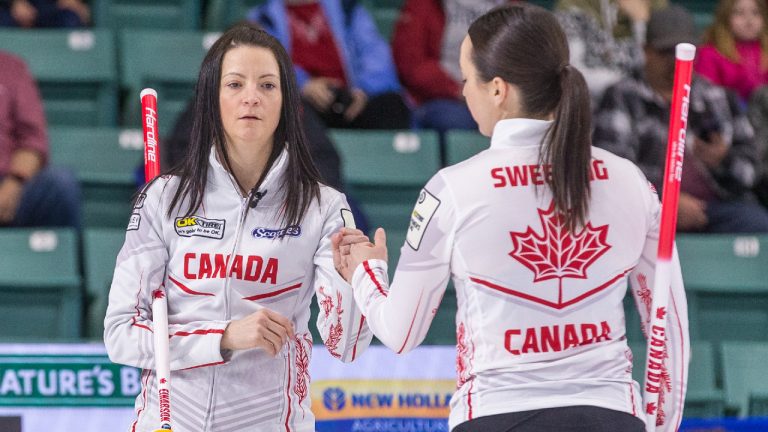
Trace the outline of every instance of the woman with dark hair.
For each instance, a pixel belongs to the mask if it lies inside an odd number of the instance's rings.
[[[456,431],[644,431],[645,412],[657,413],[657,430],[675,431],[681,420],[689,354],[686,305],[679,265],[675,260],[668,316],[665,352],[647,384],[662,388],[659,404],[643,404],[640,388],[632,378],[632,355],[626,341],[623,301],[629,281],[643,322],[648,323],[659,227],[660,205],[655,191],[634,164],[591,145],[590,96],[582,74],[570,64],[566,37],[551,12],[535,6],[520,4],[497,8],[478,18],[470,27],[461,47],[460,63],[464,82],[463,93],[482,134],[491,137],[491,148],[463,162],[439,171],[419,195],[391,287],[387,279],[385,232],[377,229],[374,242],[333,250],[337,269],[352,282],[356,299],[372,331],[383,343],[400,353],[412,349],[424,339],[451,276],[457,293],[457,358],[458,388],[451,400],[450,429]]]
[[[236,430],[315,430],[308,389],[312,338],[308,329],[311,299],[316,292],[323,307],[316,323],[329,352],[342,361],[352,361],[369,345],[371,337],[349,286],[333,268],[331,234],[352,222],[344,195],[319,183],[299,122],[299,94],[289,57],[276,39],[254,26],[245,23],[228,30],[212,47],[203,62],[196,89],[196,104],[189,150],[180,166],[149,184],[136,201],[123,248],[118,256],[105,324],[105,341],[111,361],[143,368],[142,392],[137,396],[135,430],[149,430],[159,424],[152,343],[151,292],[163,286],[167,294],[172,378],[172,414],[175,431]],[[348,227],[349,240],[340,246],[367,239],[361,232]]]

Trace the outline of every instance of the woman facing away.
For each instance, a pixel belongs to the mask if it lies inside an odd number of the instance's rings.
[[[460,60],[466,100],[481,133],[492,138],[490,148],[463,162],[439,171],[421,192],[411,218],[408,236],[391,286],[388,280],[384,230],[376,231],[375,242],[336,248],[334,258],[338,269],[352,281],[355,297],[376,337],[396,352],[406,352],[423,341],[451,276],[457,293],[457,390],[451,400],[449,426],[452,431],[589,431],[644,431],[645,407],[640,386],[632,378],[632,354],[627,347],[623,303],[628,280],[645,328],[648,322],[659,231],[660,205],[656,193],[635,165],[602,149],[591,147],[589,93],[581,73],[570,65],[567,41],[553,14],[539,7],[518,4],[497,8],[478,18],[470,27],[462,45]],[[675,431],[680,424],[686,385],[689,350],[686,301],[676,254],[667,322],[667,339],[656,431]],[[346,237],[344,229],[333,238],[336,244]]]
[[[251,430],[314,431],[314,417],[310,409],[308,364],[313,341],[308,329],[311,299],[316,293],[323,307],[316,323],[329,352],[342,361],[352,361],[366,349],[372,337],[350,288],[333,267],[331,236],[350,220],[344,195],[320,183],[307,149],[299,118],[299,94],[289,57],[276,39],[254,26],[243,24],[231,28],[212,46],[203,62],[196,89],[196,105],[189,149],[180,167],[150,183],[136,201],[123,248],[118,255],[105,323],[105,341],[111,361],[142,368],[142,390],[136,400],[136,419],[130,431],[150,431],[159,425],[152,337],[151,292],[163,286],[167,294],[172,378],[171,407],[175,432]],[[367,239],[353,229],[352,241]]]

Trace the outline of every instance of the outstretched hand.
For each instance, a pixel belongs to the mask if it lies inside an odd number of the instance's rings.
[[[363,242],[356,242],[350,245],[347,254],[335,246],[337,243],[341,244],[344,236],[341,232],[334,235],[334,264],[337,270],[344,279],[350,282],[355,269],[364,261],[371,259],[376,259],[387,260],[386,234],[384,228],[378,228],[374,234],[374,244],[367,241]]]
[[[369,239],[361,230],[352,228],[343,227],[331,237],[334,266],[337,271],[345,280],[349,281],[352,275],[347,275],[346,257],[349,255],[351,246],[357,243],[369,243]]]

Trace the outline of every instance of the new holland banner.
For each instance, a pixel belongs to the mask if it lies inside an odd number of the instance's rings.
[[[421,347],[406,355],[397,355],[385,347],[373,346],[352,363],[344,364],[329,355],[321,345],[315,351],[310,368],[313,380],[311,386],[312,410],[316,418],[316,430],[322,432],[340,431],[447,432],[447,421],[450,399],[456,388],[454,361],[456,355],[455,348],[441,346]]]

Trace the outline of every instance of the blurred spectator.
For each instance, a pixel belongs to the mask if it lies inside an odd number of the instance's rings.
[[[472,21],[495,6],[504,3],[508,0],[406,0],[395,28],[392,43],[393,55],[400,79],[418,106],[414,112],[414,118],[416,127],[434,129],[442,135],[449,129],[476,129],[478,124],[473,120],[462,95],[462,78],[459,66],[459,55],[461,43]]]
[[[70,28],[86,26],[90,21],[91,14],[89,6],[81,0],[0,0],[0,26],[29,28],[36,27],[47,27],[54,28],[61,27]]]
[[[0,50],[0,226],[26,227],[43,226],[65,226],[80,227],[80,188],[73,175],[68,171],[47,165],[48,153],[48,142],[43,109],[38,90],[33,78],[22,60]]]
[[[261,25],[278,39],[288,50],[296,67],[297,80],[305,100],[314,108],[329,127],[371,129],[401,129],[410,127],[410,111],[400,94],[401,88],[397,78],[389,46],[379,33],[370,14],[355,0],[270,0],[248,12],[248,19]]]
[[[736,91],[745,105],[754,89],[768,82],[768,28],[766,28],[766,6],[762,0],[721,0],[716,10],[714,21],[705,33],[703,46],[698,50],[695,69],[700,75],[709,79],[714,83]]]
[[[558,0],[555,6],[556,14],[565,32],[569,42],[571,64],[579,69],[584,75],[594,102],[598,101],[606,88],[624,78],[638,75],[643,66],[642,47],[645,41],[646,25],[652,11],[667,6],[667,0]]]
[[[760,167],[759,172],[760,174],[753,190],[764,207],[768,208],[768,84],[755,90],[750,98],[748,112],[750,120],[755,130],[755,143],[759,152]]]
[[[678,213],[678,229],[682,231],[717,232],[729,233],[742,232],[768,232],[768,211],[759,205],[750,191],[755,182],[758,151],[754,143],[753,130],[746,115],[741,111],[736,95],[701,78],[694,74],[691,92],[685,158]],[[643,78],[623,80],[607,89],[597,110],[593,143],[637,164],[660,192],[664,169],[674,72],[674,48],[677,43],[696,41],[694,21],[684,8],[673,5],[666,9],[654,12],[648,25]]]

